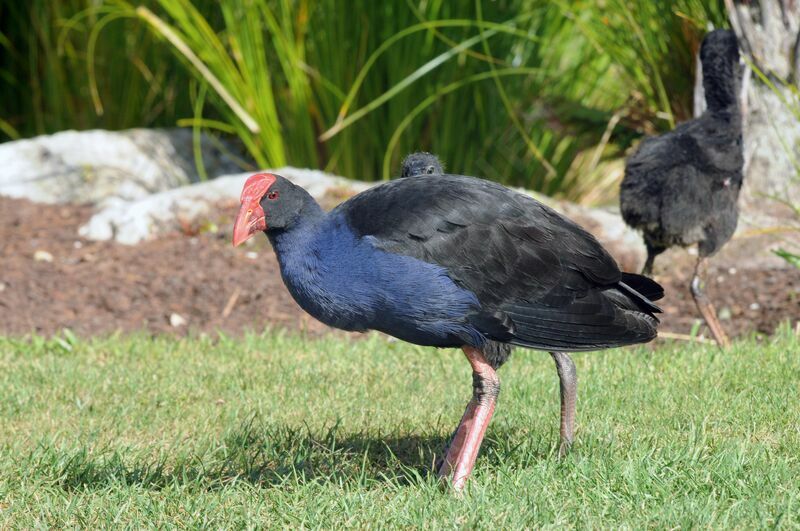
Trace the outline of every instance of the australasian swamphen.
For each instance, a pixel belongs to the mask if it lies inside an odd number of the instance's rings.
[[[644,140],[636,152],[628,159],[620,195],[621,212],[626,223],[634,228],[642,230],[648,254],[643,274],[650,275],[655,257],[672,246],[698,245],[698,258],[691,284],[691,292],[698,308],[718,344],[727,347],[729,341],[703,288],[706,258],[719,250],[734,234],[738,218],[737,201],[743,180],[742,120],[739,99],[742,70],[739,63],[739,50],[735,33],[729,30],[715,30],[704,37],[700,53],[707,110],[699,118],[685,122],[666,134]]]
[[[449,478],[456,490],[462,489],[473,467],[499,392],[500,380],[483,352],[487,339],[545,351],[586,351],[651,341],[656,336],[659,308],[652,303],[664,294],[661,286],[644,276],[621,273],[613,259],[590,233],[533,199],[492,182],[458,175],[422,176],[394,180],[361,192],[327,214],[305,190],[278,175],[264,173],[251,176],[243,187],[240,210],[233,228],[233,244],[237,246],[258,232],[265,231],[275,251],[285,285],[300,306],[324,324],[350,331],[378,330],[411,343],[427,346],[462,348],[473,370],[473,394],[438,473]]]
[[[573,361],[567,353],[561,352],[549,352],[555,363],[559,381],[561,405],[560,434],[561,443],[558,453],[562,456],[566,455],[573,442],[576,416],[577,394],[577,372]],[[428,152],[414,152],[405,157],[402,162],[400,176],[405,177],[424,175],[434,176],[444,174],[443,165],[438,156]],[[487,340],[483,348],[484,355],[496,371],[509,358],[512,348],[510,344],[495,341]]]

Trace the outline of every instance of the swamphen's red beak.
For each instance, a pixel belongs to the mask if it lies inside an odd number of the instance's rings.
[[[242,204],[235,223],[233,233],[233,245],[237,246],[252,237],[255,233],[266,229],[265,215],[263,210],[258,204],[252,205]]]
[[[233,230],[233,245],[238,246],[254,234],[267,228],[264,211],[260,205],[261,200],[269,188],[277,180],[273,174],[257,174],[249,177],[243,188],[240,200],[241,204]]]

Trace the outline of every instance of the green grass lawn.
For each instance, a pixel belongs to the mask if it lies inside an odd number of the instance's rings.
[[[0,339],[0,528],[129,526],[228,527],[520,527],[800,527],[800,346],[788,327],[770,340],[738,342],[729,352],[684,343],[574,355],[580,377],[577,442],[571,455],[558,461],[558,385],[552,360],[544,353],[518,350],[502,369],[503,391],[473,476],[462,499],[439,487],[430,465],[458,421],[472,390],[468,365],[460,351],[424,349],[374,336],[355,342],[332,336],[315,340],[276,332],[239,340],[120,337],[88,341]]]

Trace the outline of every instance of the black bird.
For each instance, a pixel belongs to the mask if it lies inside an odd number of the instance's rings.
[[[700,56],[707,109],[699,118],[685,122],[666,134],[645,139],[635,153],[628,159],[620,196],[622,216],[628,225],[642,231],[648,254],[643,274],[650,275],[655,257],[672,246],[698,246],[698,258],[690,288],[696,304],[719,345],[727,346],[729,341],[717,318],[713,305],[703,292],[706,258],[717,252],[732,236],[736,228],[738,217],[737,201],[743,180],[742,120],[739,99],[742,72],[737,39],[733,31],[717,30],[706,35],[701,46]]]
[[[559,450],[560,455],[564,456],[573,443],[576,414],[577,388],[577,372],[573,361],[567,353],[559,352],[549,352],[555,363],[560,385],[561,409],[560,438],[561,442]],[[409,155],[403,160],[401,170],[400,178],[422,175],[443,175],[443,165],[436,155],[426,152],[416,152]],[[493,369],[498,369],[509,357],[513,347],[505,343],[487,340],[483,352]]]
[[[418,345],[462,348],[473,370],[473,393],[438,474],[449,479],[456,490],[462,489],[472,469],[499,393],[499,378],[483,352],[487,340],[547,351],[588,351],[651,341],[657,334],[659,308],[651,302],[664,294],[660,285],[643,276],[624,273],[596,239],[573,222],[531,198],[486,180],[453,175],[411,177],[390,181],[360,193],[326,213],[306,191],[276,174],[257,174],[247,179],[241,195],[241,206],[233,230],[234,246],[263,231],[272,243],[288,291],[302,308],[327,325],[350,331],[377,330]]]

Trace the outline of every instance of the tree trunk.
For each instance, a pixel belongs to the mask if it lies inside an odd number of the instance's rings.
[[[739,39],[742,52],[754,68],[753,79],[747,88],[744,125],[745,173],[745,185],[740,204],[742,209],[744,230],[748,225],[760,228],[790,224],[793,217],[791,209],[781,207],[778,202],[766,196],[774,196],[796,204],[800,203],[800,101],[792,91],[798,84],[798,48],[800,44],[800,0],[757,0],[743,1],[725,0],[731,24]],[[768,79],[769,83],[760,78],[759,72]]]

